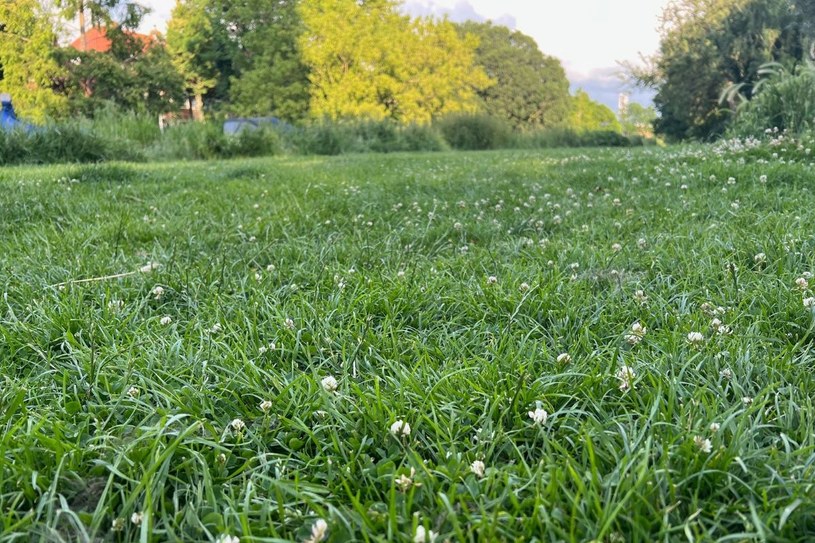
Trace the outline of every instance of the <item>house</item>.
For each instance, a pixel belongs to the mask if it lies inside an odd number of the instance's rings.
[[[105,28],[95,26],[85,32],[84,36],[80,36],[70,43],[70,47],[82,52],[93,51],[103,53],[108,52],[111,47],[111,40],[109,39]],[[143,44],[143,49],[146,50],[159,39],[157,33],[153,33],[146,35],[131,31],[125,30],[124,32],[129,36],[139,41]]]

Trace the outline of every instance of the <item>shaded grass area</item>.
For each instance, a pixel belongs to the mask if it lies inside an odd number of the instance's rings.
[[[326,520],[328,540],[413,540],[420,527],[452,541],[808,541],[814,536],[812,313],[805,305],[815,243],[808,157],[694,147],[668,150],[451,153],[273,158],[218,162],[31,167],[0,170],[0,287],[4,293],[0,321],[0,529],[6,538],[131,541],[212,540],[229,533],[244,541],[307,540],[318,519]],[[390,432],[398,420],[410,424],[409,436]],[[541,424],[529,415],[538,408],[547,412]],[[647,329],[631,341],[636,321]],[[701,343],[688,342],[691,331],[703,334]]]

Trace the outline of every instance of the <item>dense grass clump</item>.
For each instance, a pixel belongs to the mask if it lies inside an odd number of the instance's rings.
[[[812,131],[815,126],[815,70],[804,67],[793,73],[783,71],[762,82],[755,96],[740,107],[729,131],[731,135],[742,136],[760,136],[767,130],[785,131],[791,134],[801,134]]]
[[[3,292],[0,328],[0,532],[6,540],[120,541],[335,541],[447,541],[811,541],[815,536],[814,364],[815,203],[806,148],[733,142],[713,148],[502,152],[275,158],[195,163],[79,165],[6,169],[0,178],[0,288]]]

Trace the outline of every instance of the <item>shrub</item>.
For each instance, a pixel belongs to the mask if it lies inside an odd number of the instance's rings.
[[[752,99],[741,106],[729,131],[731,136],[759,136],[768,128],[776,128],[798,134],[815,128],[815,73],[812,69],[804,67],[793,73],[783,71],[763,83]]]
[[[118,153],[124,159],[133,160],[138,158],[137,153],[118,148],[111,142],[107,142],[102,138],[93,133],[73,125],[62,125],[24,130],[0,131],[0,164],[42,163],[71,162],[77,163],[86,162],[95,162],[115,158]]]
[[[506,146],[510,139],[511,129],[507,123],[499,119],[483,114],[456,114],[449,115],[438,121],[437,126],[447,143],[454,149],[467,150],[481,150],[496,149]]]

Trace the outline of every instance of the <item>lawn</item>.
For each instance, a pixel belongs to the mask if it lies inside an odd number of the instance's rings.
[[[33,167],[0,169],[0,539],[62,541],[384,541],[698,541],[812,541],[815,537],[815,363],[812,308],[815,296],[815,199],[809,150],[768,144],[660,149],[362,155],[329,158],[295,157],[214,162]]]

